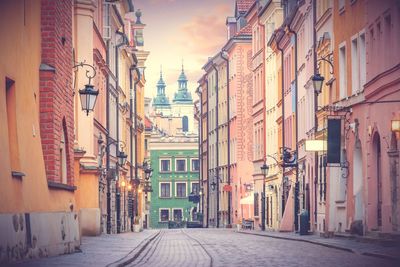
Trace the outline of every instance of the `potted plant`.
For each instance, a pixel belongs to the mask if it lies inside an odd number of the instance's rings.
[[[133,228],[134,232],[140,232],[141,230],[140,222],[140,218],[139,217],[135,217],[134,219],[134,223]]]

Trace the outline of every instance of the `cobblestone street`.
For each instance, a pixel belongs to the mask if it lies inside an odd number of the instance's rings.
[[[230,230],[202,229],[176,229],[178,230],[145,231],[138,234],[137,233],[85,238],[82,247],[82,253],[78,253],[17,264],[12,266],[59,266],[146,266],[165,267],[176,266],[180,267],[191,266],[304,266],[377,266],[381,267],[394,266],[399,263],[392,260],[378,258],[307,243],[246,234],[240,234]]]

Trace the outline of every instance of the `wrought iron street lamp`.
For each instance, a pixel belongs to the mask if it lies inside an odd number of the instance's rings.
[[[262,229],[264,232],[266,228],[265,223],[265,194],[266,194],[265,190],[266,184],[265,186],[266,180],[266,176],[268,175],[269,167],[266,163],[265,161],[264,164],[260,167],[263,174],[263,184],[262,201]]]
[[[95,77],[96,76],[96,72],[95,68],[91,65],[84,62],[81,62],[72,67],[76,69],[80,67],[88,67],[92,69],[92,73],[90,76],[90,71],[86,69],[86,76],[89,80],[88,82],[83,89],[79,90],[79,92],[81,103],[82,110],[86,112],[87,116],[89,115],[89,112],[94,110],[94,109],[99,91],[94,88],[94,85],[91,84],[91,79]]]
[[[314,75],[313,74],[312,80],[315,94],[318,96],[322,91],[322,87],[324,79],[325,78],[318,73]]]
[[[125,165],[127,158],[127,154],[125,154],[123,150],[122,150],[118,152],[117,156],[118,158],[118,162],[120,166],[121,166]]]

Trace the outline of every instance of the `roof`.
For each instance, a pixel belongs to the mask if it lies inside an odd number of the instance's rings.
[[[248,10],[252,5],[255,1],[256,0],[236,0],[236,6],[235,8],[238,13],[246,13]]]
[[[252,33],[252,29],[251,24],[248,24],[239,31],[235,34],[236,36],[243,35],[251,35]]]
[[[145,129],[151,129],[152,127],[152,123],[150,119],[146,116],[145,117]]]

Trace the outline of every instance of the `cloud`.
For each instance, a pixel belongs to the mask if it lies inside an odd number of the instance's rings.
[[[206,58],[214,53],[222,47],[226,40],[226,31],[225,20],[230,11],[230,8],[228,4],[218,4],[209,14],[202,14],[194,16],[179,28],[177,38],[171,41],[173,42],[182,49],[199,56],[199,57]]]

